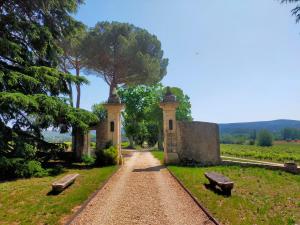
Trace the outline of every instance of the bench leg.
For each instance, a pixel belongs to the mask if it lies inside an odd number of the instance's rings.
[[[231,196],[231,188],[224,188],[226,189],[222,189],[225,195],[230,196]]]
[[[209,185],[211,188],[215,188],[216,184],[216,183],[210,180],[209,183]]]

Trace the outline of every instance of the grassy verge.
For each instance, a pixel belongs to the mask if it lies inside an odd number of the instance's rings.
[[[71,169],[56,177],[49,177],[25,179],[0,183],[0,224],[58,224],[63,217],[71,213],[73,208],[83,203],[93,192],[97,190],[100,186],[117,168],[115,165],[110,167],[87,169]],[[80,175],[74,184],[58,195],[49,195],[52,182],[67,174],[68,173],[79,173]]]
[[[151,152],[156,159],[157,157],[158,161],[159,159],[162,164],[163,164],[163,160],[164,154],[163,156],[163,151],[151,151]]]
[[[221,147],[221,154],[225,156],[229,156],[245,158],[275,162],[283,163],[289,161],[294,161],[299,164],[300,164],[300,145],[298,144],[277,144],[271,147],[263,147],[246,145],[228,144],[222,144]]]
[[[257,224],[258,225],[267,225],[300,224],[300,176],[287,173],[280,171],[275,171],[261,168],[232,166],[222,166],[195,168],[172,166],[168,167],[199,200],[222,224],[241,225]],[[208,183],[207,179],[204,177],[204,173],[210,171],[215,171],[223,174],[235,182],[235,186],[231,197],[226,197],[206,188],[204,184]],[[163,155],[161,152],[154,152],[154,156],[161,160]]]

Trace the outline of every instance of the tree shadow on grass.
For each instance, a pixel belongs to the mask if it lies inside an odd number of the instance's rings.
[[[162,165],[157,166],[151,167],[139,169],[135,169],[131,172],[157,172],[161,170],[161,169],[165,169],[166,167]]]

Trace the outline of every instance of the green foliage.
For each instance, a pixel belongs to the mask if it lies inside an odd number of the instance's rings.
[[[273,138],[272,133],[267,130],[262,130],[258,132],[257,141],[257,145],[260,146],[265,147],[272,146],[273,144]]]
[[[90,142],[90,146],[92,149],[96,149],[96,142]]]
[[[38,177],[48,176],[48,172],[44,169],[42,167],[40,162],[33,160],[31,160],[27,161],[21,158],[12,158],[0,157],[0,179],[5,179],[14,178],[18,177],[19,178]]]
[[[176,99],[179,103],[179,105],[177,109],[176,110],[176,119],[179,121],[192,121],[193,119],[191,115],[191,105],[189,96],[183,93],[183,90],[177,87],[170,87],[172,94],[176,96]],[[168,88],[164,88],[163,93],[164,94],[166,93],[167,89]]]
[[[226,144],[251,144],[253,145],[255,141],[251,139],[246,135],[239,135],[223,134],[225,135],[221,135],[221,143]]]
[[[118,162],[118,151],[116,147],[114,146],[110,146],[109,148],[103,149],[97,149],[96,152],[96,165],[101,166],[116,165]]]
[[[125,109],[122,114],[124,119],[123,124],[126,134],[131,142],[133,140],[136,144],[141,145],[147,140],[150,143],[149,139],[153,139],[152,135],[158,133],[158,129],[160,129],[160,124],[162,121],[162,112],[158,105],[161,100],[162,94],[162,86],[158,85],[150,86],[140,85],[135,87],[119,88],[118,93],[122,101],[125,105]],[[151,141],[156,143],[157,139],[157,135],[154,141]],[[134,143],[129,143],[132,145]]]
[[[97,116],[100,121],[102,121],[106,120],[107,116],[107,111],[104,106],[103,103],[99,103],[101,104],[94,104],[92,107],[92,112]]]
[[[243,158],[248,158],[252,159],[269,161],[276,162],[284,163],[290,161],[294,161],[299,164],[300,164],[300,145],[298,144],[284,144],[274,145],[271,147],[265,147],[244,145],[230,144],[222,144],[221,147],[221,154],[225,156],[231,156]]]
[[[124,148],[128,148],[130,145],[130,143],[128,142],[122,142],[121,145],[122,150]]]
[[[66,36],[59,41],[59,46],[62,48],[63,52],[62,56],[60,58],[60,63],[59,65],[61,70],[66,73],[69,73],[69,70],[75,70],[77,79],[79,76],[80,78],[80,72],[84,66],[84,63],[85,59],[82,55],[83,47],[84,49],[83,42],[84,38],[85,38],[87,33],[86,28],[83,24],[78,24],[74,30],[75,31],[71,32]],[[76,84],[77,95],[76,102],[76,108],[80,108],[81,90],[80,84]],[[70,100],[70,104],[73,108],[73,94],[72,85],[69,81],[68,85],[70,90],[69,95]]]
[[[281,135],[282,139],[288,141],[292,140],[296,140],[300,139],[300,131],[299,129],[291,128],[286,128],[281,131]]]
[[[56,176],[64,172],[65,170],[63,166],[59,164],[57,165],[56,165],[52,168],[48,169],[48,171],[49,175],[54,176]]]
[[[85,153],[82,157],[82,160],[84,164],[89,165],[93,165],[95,163],[96,159],[96,158],[93,157],[86,154]]]
[[[87,111],[79,109],[74,109],[68,105],[70,101],[70,84],[78,85],[88,83],[84,77],[75,77],[67,73],[60,72],[57,68],[62,52],[59,45],[60,41],[74,31],[81,25],[70,16],[83,1],[74,0],[26,1],[11,0],[0,3],[0,28],[1,32],[0,43],[0,155],[10,158],[19,158],[39,160],[44,159],[50,159],[52,154],[63,149],[60,145],[46,142],[43,137],[42,131],[50,127],[63,133],[69,131],[71,127],[78,127],[84,130],[88,128],[89,124],[97,121],[97,117]]]
[[[161,44],[155,35],[151,35],[145,30],[126,23],[112,22],[99,22],[90,30],[84,43],[84,50],[83,54],[86,59],[86,67],[100,76],[110,85],[110,93],[112,93],[113,88],[120,84],[132,85],[143,84],[154,84],[160,81],[166,74],[166,69],[169,61],[163,57],[163,52],[161,49]]]
[[[296,22],[299,22],[300,20],[300,4],[297,4],[295,8],[293,8],[291,12],[292,12],[292,15],[296,16]],[[300,0],[280,0],[282,4],[283,3],[300,3]]]
[[[126,135],[128,136],[129,140],[135,142],[135,144],[142,145],[146,141],[149,146],[154,146],[162,137],[162,122],[163,118],[162,111],[159,106],[160,102],[161,102],[166,90],[161,84],[150,86],[140,85],[133,87],[123,87],[118,89],[118,93],[122,101],[125,105],[125,109],[123,115],[124,120],[123,125],[125,129]],[[178,120],[185,120],[190,121],[192,120],[191,113],[191,105],[189,101],[189,97],[183,93],[181,89],[176,87],[172,87],[171,90],[176,97],[178,102],[179,102],[179,106],[176,112],[176,116]]]
[[[151,150],[151,154],[157,159],[162,163],[160,164],[164,164],[164,152],[162,151],[157,150],[153,150],[152,152]]]

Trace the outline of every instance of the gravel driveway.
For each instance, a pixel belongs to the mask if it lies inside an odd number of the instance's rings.
[[[181,187],[169,173],[150,152],[134,152],[132,156],[128,159],[122,169],[117,172],[97,195],[93,198],[82,212],[73,220],[72,224],[105,225],[160,225],[158,224],[168,225],[213,224],[206,215],[193,201],[190,197]]]

